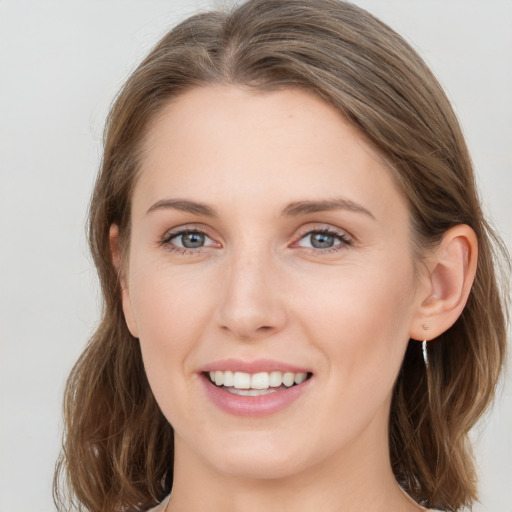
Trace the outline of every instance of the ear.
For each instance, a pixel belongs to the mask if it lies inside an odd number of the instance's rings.
[[[441,241],[427,262],[427,270],[428,274],[424,285],[420,285],[420,303],[411,327],[410,338],[418,340],[430,340],[440,335],[452,326],[459,317],[465,307],[476,273],[478,254],[478,244],[475,232],[468,225],[456,225],[445,233]]]
[[[119,279],[119,283],[121,290],[121,297],[123,310],[128,329],[134,337],[138,338],[138,329],[136,324],[131,301],[130,296],[125,277],[125,269],[122,262],[119,235],[119,230],[117,225],[113,224],[110,228],[109,237],[112,261],[117,271]]]

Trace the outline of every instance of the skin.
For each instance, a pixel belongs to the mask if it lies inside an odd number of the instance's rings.
[[[411,248],[411,227],[406,203],[384,163],[365,140],[341,115],[310,93],[291,89],[261,94],[235,87],[213,86],[193,89],[172,102],[153,122],[147,135],[141,173],[132,198],[132,227],[127,261],[120,261],[117,226],[110,231],[115,263],[123,269],[123,306],[129,329],[140,341],[147,376],[158,403],[175,431],[175,480],[168,511],[344,510],[409,512],[422,510],[399,489],[390,467],[387,428],[392,390],[409,338],[423,339],[426,326],[431,339],[455,321],[465,302],[475,264],[476,244],[468,227],[456,227],[418,271]],[[257,418],[234,416],[214,406],[203,390],[199,368],[225,357],[249,361],[266,357],[309,369],[314,374],[306,392],[280,412]],[[342,207],[282,214],[291,203],[330,201],[343,198]],[[183,250],[183,237],[172,235],[182,228],[204,230],[204,247]],[[161,202],[175,199],[205,203],[215,210],[216,216],[180,209]],[[315,249],[313,231],[323,229],[332,231],[332,248]]]

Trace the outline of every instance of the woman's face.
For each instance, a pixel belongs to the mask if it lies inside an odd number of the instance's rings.
[[[175,430],[176,464],[188,464],[220,474],[273,479],[305,471],[370,461],[387,453],[387,424],[392,391],[420,301],[411,252],[409,215],[405,202],[388,171],[362,137],[337,112],[311,94],[297,90],[257,93],[234,87],[195,88],[177,99],[154,121],[147,136],[140,177],[134,189],[129,257],[125,265],[123,306],[131,333],[139,338],[148,379],[162,411]]]

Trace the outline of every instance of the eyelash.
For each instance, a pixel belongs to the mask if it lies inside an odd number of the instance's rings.
[[[206,231],[196,227],[192,228],[185,228],[170,232],[166,233],[162,238],[159,245],[164,246],[169,250],[178,254],[183,255],[195,255],[202,252],[204,246],[196,249],[192,249],[178,246],[172,244],[172,240],[181,236],[188,234],[202,234],[209,238],[208,234]]]
[[[353,241],[346,233],[339,232],[330,228],[319,228],[311,229],[302,234],[294,244],[296,244],[308,236],[319,233],[331,236],[338,240],[340,243],[334,246],[328,248],[322,249],[311,247],[303,247],[307,250],[316,254],[324,255],[339,251],[352,245]],[[205,246],[194,249],[176,246],[172,244],[172,240],[181,236],[188,234],[202,234],[209,238],[208,233],[204,230],[195,227],[193,228],[185,228],[165,234],[158,245],[164,246],[171,251],[181,255],[196,255],[202,252]]]
[[[311,235],[316,234],[322,234],[330,236],[340,241],[340,243],[334,246],[328,248],[322,249],[311,247],[306,249],[317,254],[321,254],[323,255],[333,253],[344,249],[352,245],[353,241],[346,233],[337,231],[330,228],[325,227],[321,228],[310,229],[299,237],[298,241],[300,241]]]

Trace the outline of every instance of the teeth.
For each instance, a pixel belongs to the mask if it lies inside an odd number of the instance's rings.
[[[295,374],[290,372],[286,372],[283,376],[283,384],[288,387],[291,387],[295,382]]]
[[[281,372],[277,371],[274,371],[270,373],[269,382],[270,387],[278,387],[282,385],[282,378],[283,376]]]
[[[271,388],[265,390],[255,389],[237,389],[233,387],[229,387],[231,388],[227,388],[227,391],[233,394],[244,396],[259,396],[268,394],[276,392],[276,390]]]
[[[307,374],[303,373],[297,373],[299,374],[295,374],[295,376],[294,380],[295,384],[299,384],[306,380],[307,376]]]
[[[251,386],[251,375],[247,373],[241,372],[235,372],[234,375],[234,380],[233,387],[237,388],[238,389],[249,389]]]
[[[253,374],[242,372],[220,371],[211,371],[209,374],[210,380],[218,386],[224,386],[231,389],[228,390],[233,393],[248,396],[257,396],[264,393],[259,392],[259,391],[282,386],[290,387],[303,382],[307,379],[307,373],[279,372],[280,371],[266,372],[261,372]],[[244,392],[237,392],[237,390],[249,390]]]
[[[253,389],[261,390],[268,389],[269,387],[269,374],[265,372],[260,372],[262,373],[253,374],[251,378],[251,383],[250,387]]]
[[[218,387],[219,386],[224,384],[224,372],[220,371],[216,371],[215,374],[215,383]]]
[[[234,373],[230,371],[223,372],[224,374],[224,378],[223,385],[227,387],[231,387],[234,386]]]

